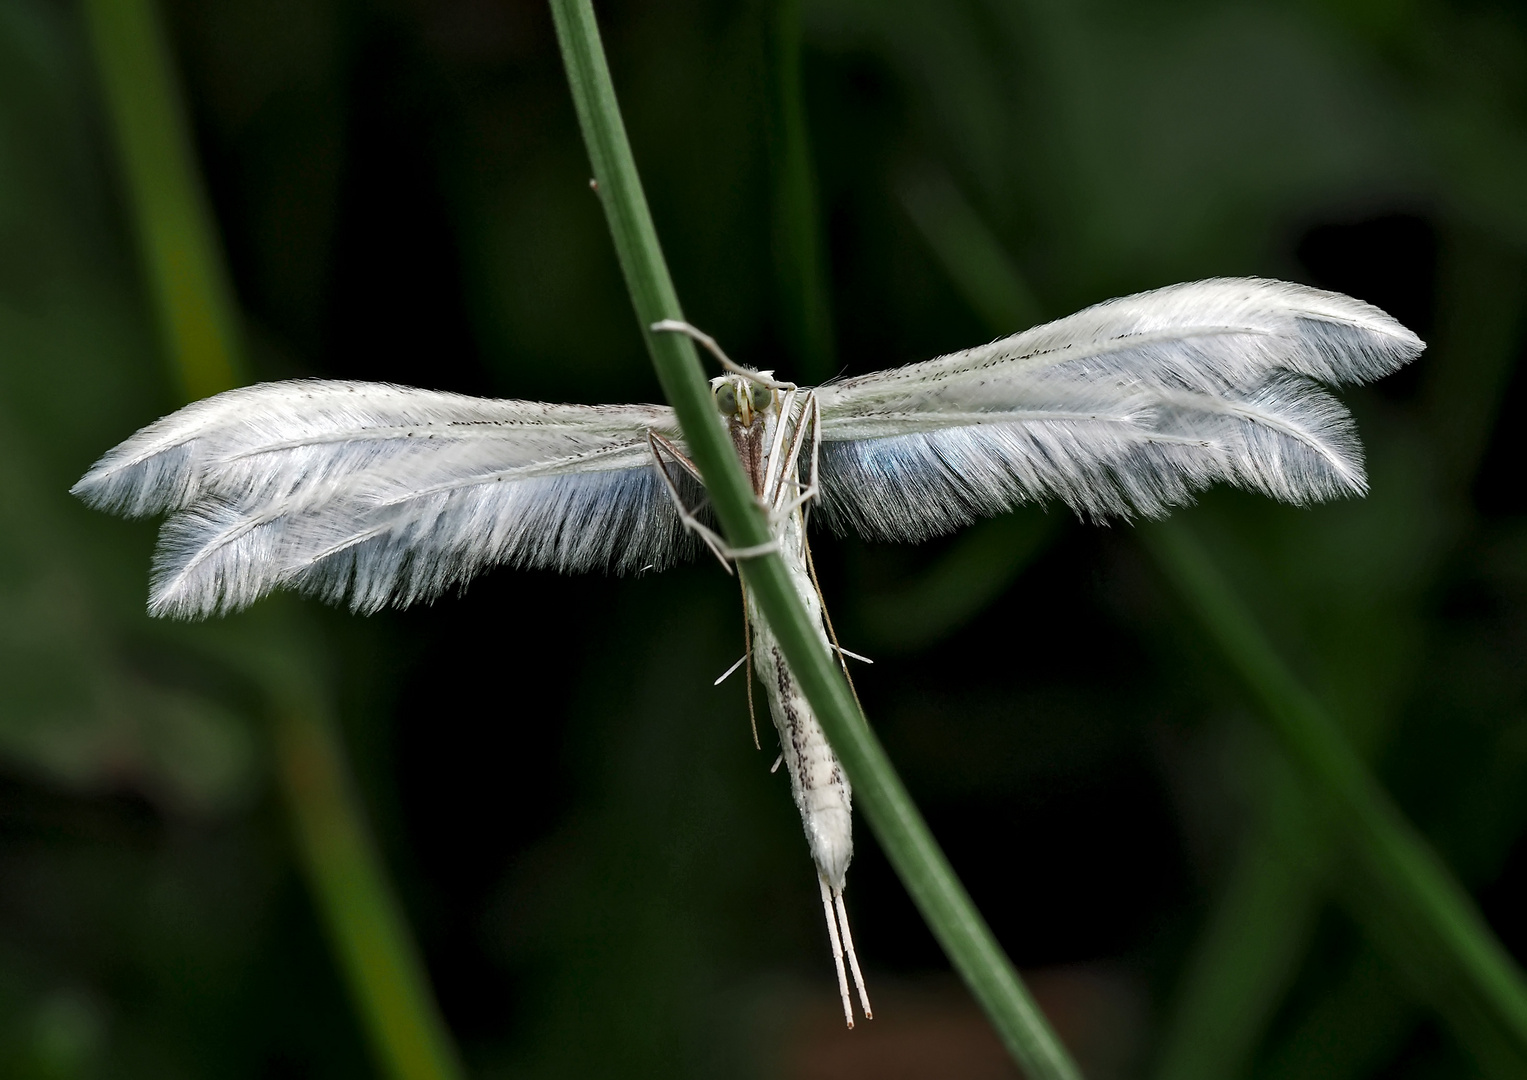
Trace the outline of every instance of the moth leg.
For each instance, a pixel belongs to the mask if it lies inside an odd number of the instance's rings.
[[[683,334],[698,343],[713,355],[724,370],[747,379],[752,382],[772,389],[787,390],[796,388],[796,384],[774,380],[763,376],[732,361],[721,349],[714,338],[685,321],[668,319],[652,323],[649,328],[653,332],[671,332]]]
[[[798,506],[804,506],[804,513],[809,514],[810,502],[818,496],[819,453],[821,440],[820,407],[814,391],[807,391],[802,411],[802,420],[797,429],[797,438],[792,448],[788,470],[793,471],[796,467],[801,449],[801,443],[808,425],[811,431],[811,449],[806,482],[796,499],[792,500],[791,510]],[[869,663],[873,661],[843,648],[836,634],[818,578],[809,541],[803,537],[803,545],[808,572],[817,596],[823,620],[833,649],[838,653],[840,666],[856,702],[862,708],[846,658],[851,656]]]
[[[668,454],[696,481],[703,484],[703,479],[696,465],[669,439],[655,431],[648,430],[649,446],[659,447]],[[653,449],[654,457],[657,457],[656,449]],[[665,470],[662,475],[667,476]]]
[[[745,654],[732,664],[713,682],[713,686],[718,686],[733,674],[740,666],[741,668],[748,658]]]
[[[785,503],[774,510],[771,524],[778,525],[779,521],[787,518],[792,513],[813,500],[816,496],[816,491],[809,489],[804,489]]]
[[[825,879],[819,873],[818,878],[823,906],[836,968],[842,1006],[845,1018],[846,1026],[851,1030],[854,1026],[853,1013],[844,961],[843,949],[839,934],[837,917],[834,909],[833,894]]]
[[[779,497],[787,470],[781,468],[789,419],[792,413],[798,392],[792,388],[783,394],[780,409],[780,421],[776,426],[767,455],[768,465],[759,497],[766,510],[772,510]]]
[[[786,477],[795,476],[796,495],[786,504],[775,507],[773,523],[777,523],[799,508],[817,499],[819,495],[817,479],[820,439],[820,409],[815,393],[807,390],[804,398],[800,422],[796,425],[796,430],[784,468],[780,471],[779,484],[782,490]],[[811,433],[811,455],[806,483],[802,485],[797,474],[801,451],[804,445],[808,428]]]
[[[866,1020],[872,1019],[872,1012],[868,998],[862,973],[858,962],[841,890],[834,895],[834,901],[846,955],[855,983],[862,1012]]]
[[[862,715],[863,710],[852,675],[848,667],[846,656],[853,655],[868,662],[867,658],[848,653],[841,646],[832,623],[816,572],[809,542],[803,544],[809,576],[816,592],[824,624],[827,630],[832,646],[838,653],[840,666]]]
[[[745,637],[745,649],[743,658],[746,662],[746,676],[747,698],[752,736],[756,750],[761,750],[754,704],[752,654],[752,629],[747,604],[746,585],[739,575],[739,583],[742,593]]]
[[[648,440],[655,467],[665,486],[681,522],[685,528],[697,534],[729,574],[733,573],[729,560],[723,552],[725,543],[714,531],[694,517],[685,504],[676,484],[668,471],[662,456],[665,451],[682,467],[699,480],[698,469],[670,441],[655,432],[648,430]]]
[[[756,717],[753,709],[751,680],[752,676],[751,671],[750,656],[746,653],[736,661],[720,676],[713,682],[713,686],[718,686],[733,674],[740,667],[748,662],[748,670],[747,674],[750,723],[755,749],[762,749],[757,732]]]
[[[695,517],[685,504],[664,463],[663,454],[667,453],[681,466],[698,480],[700,476],[698,470],[672,442],[656,432],[648,430],[648,442],[656,468],[666,487],[682,524],[701,538],[729,574],[733,573],[731,561],[779,552],[778,540],[742,548],[731,548],[720,535]]]

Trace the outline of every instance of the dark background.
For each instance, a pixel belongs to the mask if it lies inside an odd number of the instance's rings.
[[[961,289],[909,210],[910,191],[957,190],[1026,286],[1010,310],[1048,319],[1113,295],[1211,275],[1283,276],[1380,304],[1431,343],[1419,363],[1374,387],[1346,392],[1369,450],[1370,498],[1305,510],[1218,490],[1184,513],[1307,684],[1345,725],[1395,799],[1469,887],[1505,946],[1527,957],[1527,513],[1520,368],[1527,206],[1527,15],[1505,4],[805,0],[804,101],[832,318],[826,350],[805,343],[781,223],[772,5],[678,1],[598,5],[644,185],[688,316],[741,360],[806,382],[921,359],[1012,331]],[[368,815],[473,1076],[1004,1076],[1000,1054],[863,824],[848,895],[878,1019],[844,1036],[809,862],[785,780],[750,743],[742,679],[710,685],[743,648],[736,585],[710,562],[639,580],[496,571],[426,608],[361,620],[311,604]],[[293,853],[264,727],[245,690],[196,660],[202,627],[154,628],[141,615],[154,527],[93,514],[63,493],[101,451],[175,406],[78,8],[51,0],[0,0],[0,1073],[33,1078],[350,1077],[375,1071]],[[1286,767],[1246,693],[1126,524],[1085,527],[1053,507],[1028,509],[959,537],[906,550],[822,537],[815,556],[844,644],[878,661],[854,672],[868,715],[973,896],[1093,1077],[1163,1075],[1191,959],[1257,843],[1297,868],[1284,900],[1234,933],[1284,939],[1243,1064],[1247,1076],[1472,1076],[1474,1061],[1365,932],[1343,854],[1317,820],[1268,824]],[[490,395],[590,402],[661,400],[608,242],[544,5],[516,0],[174,0],[164,11],[259,378],[342,375]]]

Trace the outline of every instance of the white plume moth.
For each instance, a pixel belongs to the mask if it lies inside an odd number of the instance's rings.
[[[1298,504],[1366,490],[1360,445],[1347,410],[1318,384],[1364,383],[1393,371],[1421,353],[1423,342],[1384,312],[1349,297],[1273,280],[1215,279],[1124,297],[980,347],[807,390],[729,363],[705,336],[678,322],[653,328],[691,333],[713,349],[727,371],[712,383],[718,411],[772,526],[773,540],[827,646],[835,648],[810,567],[805,526],[812,509],[833,528],[880,540],[919,541],[1029,500],[1056,499],[1087,517],[1159,515],[1213,482],[1229,482]],[[367,612],[430,598],[494,563],[565,570],[662,568],[697,551],[697,536],[725,561],[762,553],[730,550],[699,517],[704,494],[671,409],[651,405],[591,406],[488,400],[385,384],[302,380],[252,386],[196,402],[150,425],[105,454],[72,490],[93,505],[133,516],[167,512],[152,570],[151,613],[192,618],[238,610],[275,588],[293,588]],[[852,1024],[845,960],[870,1014],[841,896],[852,851],[849,783],[757,608],[748,602],[750,657],[764,687],[820,884],[846,1019]]]

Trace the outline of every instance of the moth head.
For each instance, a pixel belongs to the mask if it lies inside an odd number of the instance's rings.
[[[745,428],[752,425],[754,415],[765,412],[773,402],[774,390],[740,375],[727,374],[711,380],[713,396],[719,412],[728,419],[734,419]],[[761,376],[768,378],[772,376],[772,372],[759,372]]]

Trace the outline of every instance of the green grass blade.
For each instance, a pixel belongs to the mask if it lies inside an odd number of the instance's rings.
[[[853,612],[857,636],[869,649],[904,652],[925,648],[955,632],[1001,596],[1064,530],[1064,518],[1030,511],[1017,511],[976,523],[964,530],[928,568],[895,589],[861,592]]]
[[[1254,693],[1280,741],[1345,834],[1377,894],[1371,913],[1387,915],[1378,937],[1397,937],[1399,949],[1425,948],[1434,966],[1411,964],[1414,977],[1446,984],[1435,988],[1434,999],[1466,1044],[1481,1039],[1473,1021],[1463,1023],[1447,1002],[1456,994],[1465,996],[1464,1012],[1484,1018],[1522,1055],[1527,1058],[1527,982],[1478,912],[1472,900],[1383,792],[1319,701],[1301,685],[1187,527],[1179,521],[1157,522],[1141,529],[1142,538],[1231,665]],[[1483,1055],[1487,1062],[1500,1057],[1492,1044]]]
[[[1140,530],[1148,548],[1230,662],[1251,689],[1304,779],[1306,791],[1316,796],[1359,855],[1367,883],[1353,897],[1370,934],[1449,1023],[1455,1034],[1485,1068],[1505,1077],[1527,1065],[1527,981],[1478,912],[1470,896],[1392,804],[1333,719],[1284,664],[1242,601],[1209,562],[1207,554],[1179,520],[1152,523]],[[1191,1032],[1205,1032],[1217,1022],[1243,1025],[1240,1031],[1219,1029],[1212,1044],[1183,1038],[1181,1047],[1168,1046],[1163,1076],[1211,1076],[1244,1062],[1252,1038],[1265,1019],[1268,996],[1283,978],[1292,942],[1267,941],[1249,953],[1225,933],[1199,956],[1204,984],[1191,991],[1199,1010],[1188,1022]],[[1012,320],[1032,302],[1027,288],[1006,304],[972,286],[996,265],[998,278],[1022,280],[996,239],[955,190],[933,187],[907,200],[910,214],[974,309],[992,319]],[[1293,880],[1269,863],[1234,901],[1263,912],[1277,895],[1298,896]]]
[[[773,238],[775,271],[785,339],[798,364],[798,378],[807,383],[820,383],[835,373],[833,332],[825,254],[818,225],[817,198],[802,90],[800,32],[801,0],[773,0],[768,9],[771,83],[770,146],[774,175]]]
[[[1340,977],[1314,1003],[1283,1040],[1266,1055],[1257,1075],[1258,1080],[1355,1080],[1380,1074],[1386,1062],[1391,1061],[1412,1031],[1421,1008],[1376,950],[1364,949],[1354,957]]]
[[[1421,1018],[1420,998],[1397,978],[1396,956],[1425,955],[1424,950],[1403,937],[1382,944],[1375,935],[1374,945],[1350,958],[1341,976],[1329,983],[1263,1056],[1258,1080],[1355,1080],[1370,1075],[1394,1058]],[[1488,764],[1454,800],[1443,827],[1457,870],[1469,882],[1496,878],[1527,818],[1527,806],[1520,793],[1527,789],[1527,751],[1516,725],[1501,730]],[[1513,1076],[1527,1073],[1518,1055],[1496,1037],[1486,1036],[1490,1044],[1484,1051],[1470,1047],[1481,1061],[1494,1050],[1500,1058],[1494,1062],[1498,1075]],[[1354,909],[1369,901],[1355,894],[1346,898]]]
[[[206,196],[200,183],[184,111],[162,31],[149,0],[87,0],[87,22],[140,245],[174,377],[185,400],[194,400],[239,384],[241,369],[235,304]]]
[[[1285,767],[1268,778],[1259,820],[1248,827],[1225,887],[1193,951],[1158,1053],[1154,1075],[1160,1080],[1221,1080],[1246,1074],[1272,1017],[1288,989],[1307,950],[1324,891],[1317,872],[1329,851],[1329,832],[1311,820],[1303,789]],[[1303,851],[1305,858],[1294,859],[1293,851]]]
[[[898,179],[897,190],[903,206],[972,310],[986,322],[992,333],[1009,334],[1043,322],[1042,307],[1006,251],[949,176],[929,165],[908,171]]]
[[[1229,881],[1192,955],[1158,1053],[1155,1074],[1161,1080],[1216,1080],[1243,1075],[1303,953],[1318,899],[1312,868],[1325,851],[1310,850],[1305,865],[1297,866],[1282,856],[1281,836],[1293,828],[1285,818],[1309,819],[1304,791],[1286,770],[1275,770],[1269,781],[1263,816],[1249,828]],[[1007,333],[1042,321],[1044,314],[1022,275],[998,239],[946,174],[927,166],[907,173],[898,185],[902,204],[950,279],[993,334]]]
[[[368,829],[331,711],[320,706],[321,696],[312,693],[276,705],[275,726],[278,764],[284,780],[283,787],[295,827],[302,864],[355,999],[374,1052],[394,1080],[457,1080],[462,1074],[456,1052],[437,1007],[404,914],[388,882],[386,872]]]
[[[460,1080],[457,1057],[399,906],[371,840],[348,771],[333,714],[322,691],[306,677],[307,655],[292,645],[290,619],[267,633],[275,648],[290,651],[277,662],[258,665],[270,695],[276,730],[278,772],[293,816],[301,864],[377,1060],[394,1080]],[[88,23],[146,271],[176,381],[183,399],[195,399],[237,386],[244,378],[235,302],[190,140],[170,57],[152,0],[87,0]]]
[[[1034,1080],[1079,1076],[1079,1072],[1044,1019],[947,862],[854,701],[839,670],[822,647],[777,554],[746,560],[745,578],[853,784],[857,800],[884,850],[930,927],[1016,1059]],[[768,542],[768,525],[716,415],[705,378],[690,341],[670,334],[652,334],[647,328],[660,319],[682,317],[640,183],[615,96],[591,4],[586,0],[552,0],[552,11],[573,98],[620,263],[658,377],[680,423],[728,542],[739,549]]]

